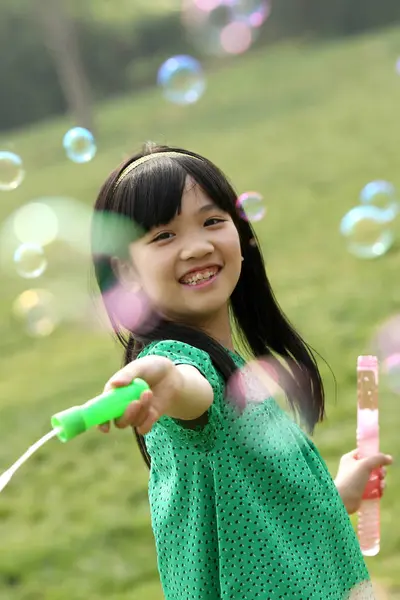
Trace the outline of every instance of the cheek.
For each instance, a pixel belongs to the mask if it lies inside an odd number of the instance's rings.
[[[141,284],[145,292],[153,299],[158,299],[158,297],[163,291],[167,285],[173,281],[173,270],[166,254],[167,253],[157,253],[157,257],[153,254],[148,253],[140,257],[139,264],[140,266],[138,270]]]
[[[241,268],[242,256],[239,236],[237,232],[236,228],[232,227],[234,228],[226,238],[223,245],[224,247],[224,252],[227,261],[231,264],[233,268]]]

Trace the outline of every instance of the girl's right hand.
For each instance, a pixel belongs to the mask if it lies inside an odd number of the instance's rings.
[[[149,432],[156,421],[170,410],[174,399],[182,387],[182,376],[172,361],[167,358],[158,356],[148,356],[135,360],[128,364],[110,378],[103,391],[106,392],[114,388],[129,385],[136,378],[140,378],[147,382],[150,388],[142,393],[140,399],[132,402],[127,408],[123,416],[115,421],[116,428],[125,428],[129,426],[135,427],[139,434],[143,435]],[[98,428],[106,434],[110,428],[109,421]]]

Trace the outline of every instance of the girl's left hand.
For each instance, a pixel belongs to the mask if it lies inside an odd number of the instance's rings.
[[[344,455],[343,455],[340,461],[337,475],[335,479],[335,484],[341,497],[346,509],[349,514],[353,514],[359,510],[365,489],[372,472],[376,469],[380,480],[382,494],[385,487],[385,480],[386,470],[384,466],[391,465],[393,461],[392,456],[380,453],[370,457],[362,459],[357,459],[357,450],[354,450]]]

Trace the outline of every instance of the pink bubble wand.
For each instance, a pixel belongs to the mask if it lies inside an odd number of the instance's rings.
[[[366,458],[379,452],[379,421],[378,398],[378,359],[374,356],[359,356],[357,364],[357,437],[358,459]],[[362,503],[358,512],[358,538],[363,556],[376,556],[380,550],[380,500],[381,494],[379,474],[379,468],[372,472],[364,492]]]

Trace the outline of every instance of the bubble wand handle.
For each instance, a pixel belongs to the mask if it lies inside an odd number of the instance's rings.
[[[376,356],[359,356],[357,366],[357,445],[359,458],[365,458],[379,452],[379,421],[378,398],[378,361]],[[376,469],[371,475],[364,492],[362,503],[358,512],[358,538],[363,556],[376,556],[380,550],[380,498],[381,494],[379,475]]]
[[[53,429],[57,431],[57,436],[61,442],[67,442],[92,427],[100,425],[108,421],[121,417],[125,411],[127,407],[132,401],[139,400],[142,393],[149,388],[146,382],[139,378],[135,378],[130,385],[115,388],[92,399],[82,405],[72,407],[56,414],[51,417],[51,424]]]

